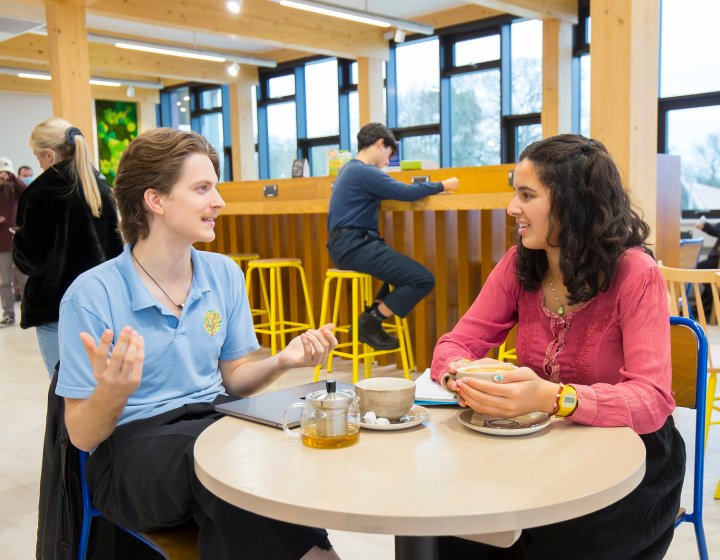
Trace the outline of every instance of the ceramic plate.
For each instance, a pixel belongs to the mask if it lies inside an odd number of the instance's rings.
[[[466,409],[458,414],[457,419],[463,425],[475,431],[488,434],[506,436],[515,436],[533,433],[543,429],[550,424],[551,418],[549,414],[538,412],[524,415],[509,419],[504,419],[492,417],[476,412],[471,409]]]
[[[360,426],[367,429],[384,431],[399,430],[415,426],[429,419],[430,417],[430,413],[425,407],[418,405],[414,405],[409,413],[397,420],[393,420],[390,424],[368,424],[361,421]]]

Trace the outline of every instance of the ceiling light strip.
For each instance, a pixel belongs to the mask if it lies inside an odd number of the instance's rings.
[[[115,87],[126,86],[131,86],[137,88],[160,90],[165,86],[160,82],[151,82],[147,81],[113,78],[91,77],[89,82],[94,85],[99,85]],[[48,72],[32,71],[20,68],[4,67],[0,67],[0,74],[7,75],[11,75],[24,78],[44,80],[51,80],[52,78]]]
[[[236,62],[240,64],[244,64],[263,67],[274,68],[278,65],[274,60],[231,53],[177,47],[153,43],[148,43],[97,34],[89,34],[88,39],[93,42],[111,44],[119,48],[121,48],[164,55],[195,59],[216,62]]]
[[[330,16],[354,21],[386,28],[392,26],[407,31],[427,35],[431,35],[435,32],[432,26],[401,19],[385,16],[380,14],[362,11],[317,1],[315,0],[272,0],[275,2],[285,6]]]

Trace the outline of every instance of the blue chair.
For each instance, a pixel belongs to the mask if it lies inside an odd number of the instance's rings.
[[[708,560],[708,554],[702,518],[703,504],[703,479],[704,467],[706,387],[707,379],[708,345],[704,330],[694,321],[687,318],[670,316],[671,332],[672,384],[677,406],[695,409],[694,476],[692,513],[681,507],[676,518],[675,527],[684,522],[691,522],[694,526],[698,550],[701,560]]]
[[[102,513],[93,506],[90,493],[85,476],[86,464],[89,454],[84,451],[79,451],[79,458],[82,498],[82,512],[83,516],[79,542],[78,547],[78,560],[85,560],[87,554],[91,527],[93,518],[102,516]],[[132,531],[121,527],[127,533],[142,542],[157,553],[163,558],[169,560],[169,556],[159,547],[153,542],[144,537],[144,536]]]

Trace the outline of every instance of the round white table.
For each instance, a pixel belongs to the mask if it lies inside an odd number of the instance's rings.
[[[375,431],[363,429],[358,443],[351,447],[326,450],[309,448],[279,429],[226,416],[203,432],[195,444],[195,470],[201,482],[212,492],[231,504],[265,516],[298,524],[348,531],[396,535],[396,557],[433,557],[427,540],[401,538],[449,535],[467,536],[493,544],[510,546],[523,529],[578,517],[612,504],[631,492],[642,480],[645,470],[645,449],[640,437],[628,428],[592,428],[555,418],[548,428],[530,435],[503,437],[478,433],[461,425],[456,418],[460,409],[431,407],[431,419],[418,426],[398,431]]]

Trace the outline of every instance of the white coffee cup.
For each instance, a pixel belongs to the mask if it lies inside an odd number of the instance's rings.
[[[503,362],[495,363],[483,363],[471,364],[464,366],[458,368],[455,374],[448,373],[443,376],[441,380],[441,384],[444,389],[457,396],[457,391],[452,390],[448,387],[447,383],[449,379],[459,380],[463,378],[472,378],[485,381],[493,381],[496,375],[506,373],[515,369],[515,365]]]

